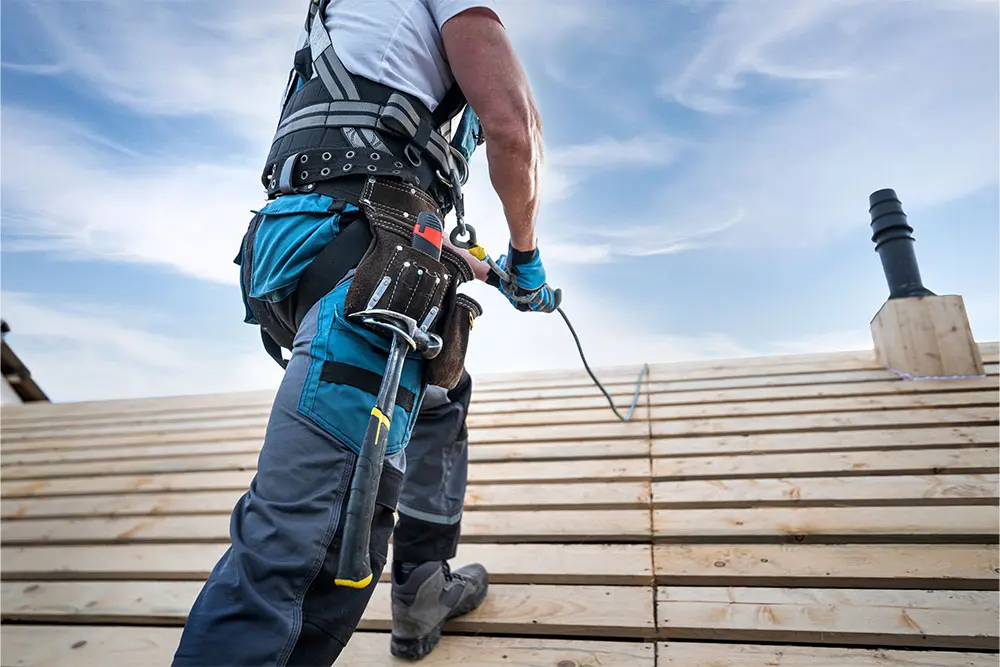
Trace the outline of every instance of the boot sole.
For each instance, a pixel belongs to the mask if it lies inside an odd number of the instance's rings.
[[[488,590],[488,582],[477,595],[469,598],[462,604],[455,608],[449,616],[435,627],[429,634],[413,639],[401,639],[391,636],[390,651],[393,656],[400,658],[414,661],[423,659],[434,649],[441,639],[443,628],[447,620],[461,616],[470,612],[480,605],[485,598]]]

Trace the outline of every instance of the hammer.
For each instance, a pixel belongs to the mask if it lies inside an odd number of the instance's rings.
[[[371,583],[373,575],[368,555],[371,527],[392,415],[406,355],[411,350],[418,351],[425,359],[432,359],[440,353],[442,345],[441,337],[427,331],[439,311],[434,307],[419,325],[413,318],[388,310],[371,308],[351,315],[366,324],[383,330],[393,335],[385,370],[375,404],[371,411],[352,481],[347,502],[347,509],[335,585],[363,589]],[[440,259],[443,236],[443,222],[433,213],[421,212],[415,223],[411,245],[436,260]]]

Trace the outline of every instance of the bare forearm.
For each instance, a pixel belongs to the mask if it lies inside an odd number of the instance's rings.
[[[519,250],[529,251],[535,248],[535,221],[539,205],[539,186],[542,157],[541,123],[525,73],[502,26],[491,11],[480,9],[470,9],[450,19],[442,28],[442,35],[453,72],[469,103],[481,119],[486,137],[486,150],[491,182],[502,203],[513,247]]]
[[[539,205],[539,189],[542,155],[540,129],[534,117],[526,131],[515,132],[508,136],[491,136],[488,126],[486,147],[491,182],[503,206],[505,216],[510,233],[511,244],[516,250],[529,251],[535,249],[535,222]]]

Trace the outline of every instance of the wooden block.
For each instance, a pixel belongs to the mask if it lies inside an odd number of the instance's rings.
[[[658,645],[658,667],[885,667],[996,667],[996,657],[992,655],[949,651],[926,651],[882,650],[785,645],[775,646],[723,643],[663,642]]]
[[[973,337],[962,297],[958,295],[942,295],[887,300],[870,324],[878,361],[891,370],[902,372],[914,377],[982,375],[984,370],[980,349]]]
[[[910,409],[748,417],[743,416],[667,421],[654,421],[651,426],[653,436],[717,435],[774,432],[844,431],[858,429],[916,427],[995,425],[1000,422],[1000,410],[996,407],[952,408],[937,408]]]
[[[954,448],[880,451],[812,452],[737,455],[729,456],[699,456],[653,459],[653,480],[765,478],[800,477],[834,477],[858,475],[989,474],[997,474],[999,463],[997,448],[987,447],[963,449]]]
[[[170,663],[180,638],[181,629],[177,627],[129,627],[5,625],[1,628],[3,665],[30,665],[34,667],[105,667],[113,665],[126,665],[130,667],[162,667]],[[544,639],[540,638],[486,637],[451,636],[446,634],[433,652],[421,661],[421,667],[493,667],[515,665],[523,667],[552,667],[563,663],[581,667],[654,667],[654,647],[653,643]],[[338,661],[356,667],[390,667],[399,665],[399,661],[389,655],[389,633],[360,632],[354,634]]]
[[[557,510],[546,511],[469,512],[463,516],[461,540],[483,542],[628,542],[649,541],[650,518],[648,510]],[[163,542],[224,542],[229,540],[229,514],[181,516],[61,519],[26,519],[4,522],[3,539],[5,545],[80,544]]]
[[[991,545],[907,544],[826,545],[802,544],[661,544],[654,547],[654,564],[657,583],[670,585],[889,588],[964,589],[997,590],[1000,561],[996,547]]]
[[[183,580],[204,581],[228,543],[200,544],[175,544],[135,544],[88,546],[84,545],[29,547],[3,546],[2,553],[3,570],[0,576],[5,580]],[[483,544],[461,543],[452,564],[456,567],[477,561],[487,567],[492,583],[600,585],[651,585],[653,581],[651,546],[635,544]],[[383,579],[388,579],[388,572],[383,572]]]
[[[720,588],[660,587],[657,592],[657,617],[661,637],[737,641],[788,642],[975,649],[996,649],[1000,644],[997,629],[997,596],[994,592],[845,589],[837,590],[797,588]]]
[[[483,605],[470,614],[448,622],[445,630],[478,633],[491,632],[508,633],[600,636],[614,638],[655,636],[653,616],[653,589],[649,587],[493,585]],[[2,583],[0,603],[4,620],[35,623],[68,621],[112,624],[183,624],[189,610],[202,586],[201,582],[176,581],[84,582],[26,582]],[[365,629],[388,629],[392,623],[389,608],[389,586],[379,583],[358,628]]]
[[[891,416],[894,411],[923,407],[939,409],[944,408],[968,408],[985,407],[1000,412],[1000,391],[992,387],[986,390],[938,393],[907,393],[871,396],[856,396],[821,398],[802,398],[791,400],[751,401],[740,403],[710,403],[694,405],[670,405],[652,407],[651,420],[680,420],[724,417],[728,418],[749,417],[760,415],[806,415],[810,413],[824,414],[845,412],[882,411]],[[582,422],[584,413],[589,415],[590,411],[580,411]]]
[[[702,454],[724,455],[729,454],[783,452],[810,452],[875,449],[879,450],[958,447],[974,445],[996,447],[1000,442],[1000,429],[994,426],[959,426],[955,427],[935,427],[811,432],[799,433],[762,433],[741,435],[658,438],[652,441],[652,454],[656,457],[686,456]]]
[[[654,507],[664,509],[781,506],[787,505],[809,507],[827,506],[950,505],[996,505],[1000,497],[1000,478],[996,475],[926,475],[922,476],[870,477],[841,477],[709,480],[655,482],[653,486]]]
[[[944,506],[898,507],[880,507],[877,511],[863,507],[766,507],[743,509],[654,510],[654,532],[657,540],[678,542],[705,541],[723,542],[730,541],[859,542],[903,542],[996,543],[1000,511],[996,506]]]

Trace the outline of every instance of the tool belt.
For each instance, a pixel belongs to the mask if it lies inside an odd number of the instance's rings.
[[[291,348],[300,323],[309,310],[354,270],[344,304],[344,315],[349,316],[364,310],[386,309],[408,316],[442,338],[442,351],[425,364],[425,383],[452,389],[459,382],[464,366],[470,332],[476,317],[482,314],[481,306],[472,298],[457,291],[459,284],[475,279],[465,259],[449,248],[443,247],[440,261],[411,247],[414,225],[420,212],[440,213],[433,198],[425,192],[402,182],[371,177],[365,180],[358,203],[360,211],[352,217],[349,213],[342,216],[340,233],[310,264],[302,274],[295,292],[277,303],[248,298],[249,307],[260,324],[265,349],[284,367],[280,347]],[[248,286],[253,263],[253,240],[258,219],[254,218],[244,241],[243,281]],[[369,327],[381,336],[387,336],[383,329]]]

